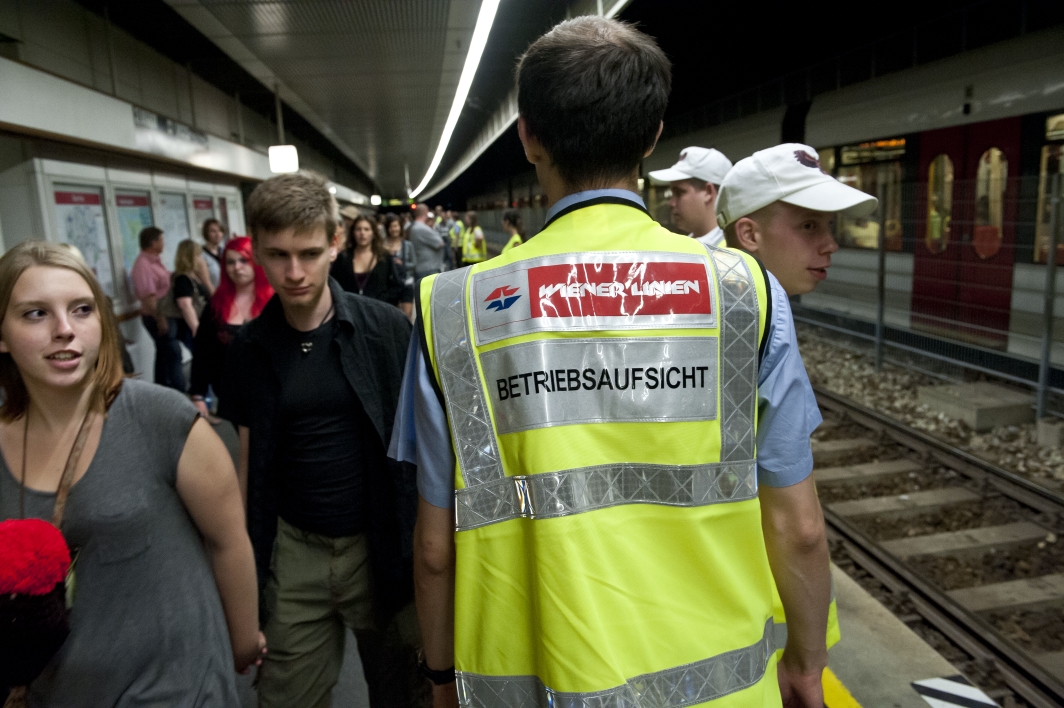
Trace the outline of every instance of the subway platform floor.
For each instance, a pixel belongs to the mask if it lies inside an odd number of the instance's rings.
[[[838,567],[831,564],[842,639],[829,651],[829,669],[824,674],[825,702],[826,708],[941,708],[956,706],[996,705],[979,690],[967,685],[957,669]],[[914,682],[920,682],[920,692],[913,686]]]

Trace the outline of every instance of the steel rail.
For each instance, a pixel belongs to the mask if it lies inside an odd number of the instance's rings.
[[[964,464],[960,472],[969,472],[972,468],[1020,488],[1027,494],[1018,500],[1027,503],[1030,495],[1040,498],[1051,506],[1053,511],[1064,512],[1064,495],[1047,488],[924,432],[910,427],[886,415],[819,387],[813,387],[819,405],[836,412],[845,413],[858,422],[870,427],[895,433],[898,442],[922,451],[929,449],[937,451]]]
[[[1000,634],[990,623],[969,610],[920,575],[841,516],[825,508],[824,516],[833,533],[840,538],[853,560],[889,588],[907,593],[920,615],[974,658],[989,660],[996,666],[1011,689],[1030,704],[1039,708],[1052,708],[1064,705],[1064,683],[1031,658],[1022,648]],[[853,421],[879,431],[886,431],[899,442],[921,451],[933,450],[940,461],[964,474],[976,470],[1002,481],[996,487],[1009,494],[1008,486],[1015,485],[1012,496],[1022,502],[1041,501],[1043,510],[1064,510],[1064,497],[944,442],[836,394],[815,388],[818,403],[831,410],[849,415]]]

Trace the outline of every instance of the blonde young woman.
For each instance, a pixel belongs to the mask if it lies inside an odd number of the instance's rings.
[[[258,631],[256,575],[236,475],[225,446],[182,394],[159,386],[123,378],[113,316],[98,282],[82,261],[54,244],[24,241],[0,257],[0,385],[6,393],[0,411],[0,519],[27,517],[50,519],[61,487],[66,500],[61,529],[75,557],[76,583],[69,636],[42,675],[29,687],[29,705],[73,708],[106,705],[237,706],[233,668],[243,671],[261,658],[265,643]],[[73,473],[63,481],[63,470],[73,460]]]
[[[179,242],[175,257],[175,266],[171,286],[179,317],[178,338],[191,350],[193,346],[193,340],[198,329],[200,317],[211,295],[211,290],[206,283],[203,271],[206,267],[203,259],[201,246],[190,239]]]

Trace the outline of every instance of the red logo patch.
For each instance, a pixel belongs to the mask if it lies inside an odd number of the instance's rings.
[[[690,314],[711,314],[710,294],[705,267],[697,263],[681,262],[608,263],[600,266],[580,264],[539,266],[528,270],[531,313],[532,318]]]

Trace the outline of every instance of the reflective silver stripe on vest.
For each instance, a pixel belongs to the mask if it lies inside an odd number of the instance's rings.
[[[642,503],[684,507],[693,507],[752,499],[757,496],[756,468],[752,460],[744,462],[678,466],[632,463],[620,463],[580,468],[551,473],[509,477],[456,491],[456,519],[458,532],[520,517],[535,519],[560,517],[618,505]]]
[[[431,320],[437,370],[446,403],[448,420],[463,477],[468,487],[497,480],[504,477],[495,435],[482,388],[467,324],[465,292],[469,274],[469,267],[442,273],[434,280],[431,298]]]
[[[631,678],[621,685],[606,690],[583,693],[560,692],[547,687],[535,676],[488,676],[460,671],[456,672],[460,706],[467,708],[677,708],[705,703],[755,685],[763,677],[772,654],[785,645],[786,631],[784,625],[775,625],[771,619],[765,625],[763,637],[754,644],[693,663]]]
[[[720,410],[721,432],[721,462],[755,460],[755,421],[758,368],[759,330],[759,307],[756,288],[745,258],[729,250],[706,246],[715,269],[720,290],[720,337],[721,341],[720,374],[721,403]]]

